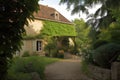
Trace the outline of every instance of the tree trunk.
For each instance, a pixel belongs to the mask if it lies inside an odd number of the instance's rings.
[[[7,58],[0,55],[0,80],[7,80],[7,73],[8,65]]]

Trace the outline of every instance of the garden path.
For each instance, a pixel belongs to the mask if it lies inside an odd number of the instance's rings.
[[[45,74],[46,80],[94,80],[92,79],[91,79],[84,75],[81,71],[80,66],[81,68],[80,59],[75,60],[77,59],[64,59],[66,60],[61,60],[58,62],[51,64],[46,67]]]

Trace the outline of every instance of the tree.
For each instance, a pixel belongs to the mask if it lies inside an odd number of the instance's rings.
[[[87,17],[91,17],[88,21],[88,23],[91,23],[95,28],[102,27],[108,27],[109,25],[110,24],[115,21],[120,20],[118,17],[119,16],[120,16],[118,11],[120,11],[120,1],[118,0],[61,0],[60,2],[61,4],[65,3],[67,4],[67,8],[70,9],[70,8],[73,4],[73,7],[72,14],[79,13],[81,10],[84,14],[85,13],[89,16]],[[99,4],[103,5],[94,13],[96,14],[89,14],[88,9],[92,7],[95,7],[93,6],[98,4]],[[98,18],[99,17],[101,18]]]
[[[120,1],[118,0],[61,0],[61,3],[67,3],[67,6],[69,10],[72,5],[73,7],[72,14],[79,13],[81,11],[87,14],[90,19],[86,22],[93,24],[92,25],[91,31],[89,35],[91,35],[92,41],[92,47],[89,53],[91,55],[87,55],[88,60],[92,62],[92,63],[96,62],[99,66],[104,67],[110,67],[110,64],[114,61],[116,60],[119,55],[120,51],[119,52],[120,42],[120,34],[119,36],[120,30],[120,13],[119,15],[120,9]],[[96,14],[89,14],[88,9],[92,7],[95,7],[93,6],[98,4],[101,4],[101,7],[94,13]],[[106,64],[107,62],[107,66]]]
[[[28,25],[28,20],[33,20],[33,12],[37,11],[39,7],[38,6],[38,0],[0,0],[0,79],[2,80],[6,80],[7,78],[7,73],[8,65],[10,62],[13,56],[13,55],[15,52],[20,50],[21,46],[22,34],[25,33],[24,25]]]
[[[89,41],[88,36],[90,30],[90,26],[89,28],[88,26],[84,21],[83,19],[75,19],[74,22],[77,34],[76,38],[77,44],[79,47],[84,46],[84,47],[88,45],[85,45],[89,42],[88,39]]]
[[[101,29],[101,32],[98,36],[98,40],[102,40],[113,43],[113,42],[119,44],[120,44],[120,34],[119,36],[120,32],[120,25],[119,27],[120,24],[118,23],[112,22],[114,23],[111,23],[109,27],[105,29]]]
[[[87,50],[90,46],[91,39],[90,39],[88,34],[89,34],[91,28],[89,27],[91,26],[89,26],[85,23],[83,19],[76,19],[72,22],[74,22],[77,34],[75,41],[76,42],[76,46],[79,48],[80,48],[81,51]]]

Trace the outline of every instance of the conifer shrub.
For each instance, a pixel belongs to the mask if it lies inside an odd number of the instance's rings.
[[[120,54],[120,45],[118,44],[112,43],[108,43],[110,44],[106,44],[99,47],[93,51],[93,59],[96,64],[102,67],[106,68],[110,68],[111,67],[111,63],[117,60],[117,59]]]

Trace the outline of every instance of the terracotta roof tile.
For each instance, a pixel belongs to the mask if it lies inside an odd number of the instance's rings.
[[[35,18],[42,19],[47,19],[61,22],[66,23],[72,23],[67,19],[55,9],[54,8],[43,5],[38,6],[40,7],[40,10],[38,11],[39,12],[34,14]],[[59,17],[57,20],[55,17],[55,15]],[[56,15],[57,12],[58,15]]]

